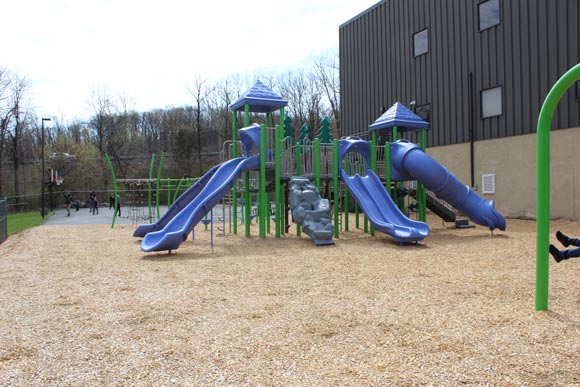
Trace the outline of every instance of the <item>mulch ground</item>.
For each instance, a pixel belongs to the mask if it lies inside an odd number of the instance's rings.
[[[377,386],[475,385],[480,386],[580,386],[580,259],[556,263],[550,259],[550,310],[534,312],[536,223],[528,220],[508,220],[507,231],[491,233],[483,227],[459,230],[430,217],[431,235],[419,245],[400,246],[380,232],[374,238],[357,230],[342,234],[334,246],[315,247],[309,237],[251,238],[216,232],[214,248],[209,244],[210,232],[198,225],[195,241],[187,240],[174,254],[141,252],[139,239],[132,238],[132,226],[40,226],[12,236],[0,246],[0,385],[5,386],[328,386],[332,385]],[[579,223],[555,220],[551,226],[551,236],[558,228],[572,235],[580,235]]]

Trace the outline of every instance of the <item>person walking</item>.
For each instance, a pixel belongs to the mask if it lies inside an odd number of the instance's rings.
[[[98,198],[95,192],[95,195],[93,197],[93,207],[94,205],[93,213],[94,215],[98,215],[99,213],[99,203]]]
[[[116,198],[117,198],[116,208],[116,212],[115,215],[119,217],[121,217],[121,199],[120,194],[117,194]]]
[[[72,200],[72,197],[70,193],[64,190],[63,195],[65,199],[65,204],[67,212],[67,216],[70,216],[70,212]]]
[[[94,214],[94,199],[96,195],[95,191],[92,191],[89,195],[88,203],[89,205],[89,210],[91,214]]]

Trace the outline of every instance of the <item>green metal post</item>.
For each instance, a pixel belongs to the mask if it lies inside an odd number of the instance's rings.
[[[557,81],[549,92],[541,108],[538,120],[537,129],[537,224],[536,251],[536,298],[535,307],[536,311],[548,309],[549,277],[549,255],[550,201],[550,126],[556,106],[564,94],[580,77],[580,63],[569,70]]]
[[[284,188],[281,182],[281,167],[282,143],[284,136],[285,107],[281,107],[279,111],[280,118],[275,130],[275,185],[275,207],[276,229],[276,237],[279,237],[286,232],[284,225],[285,221],[284,210],[285,206],[284,199]]]
[[[114,193],[115,203],[115,207],[113,208],[117,209],[118,205],[118,196],[117,181],[113,166],[109,156],[105,151],[105,157],[108,165],[110,169],[112,176]],[[113,216],[111,227],[112,228],[113,228],[115,224],[117,211],[115,209]]]
[[[244,194],[244,202],[245,224],[245,233],[246,237],[250,237],[251,233],[251,228],[250,230],[251,222],[251,209],[252,203],[251,203],[250,180],[250,176],[249,172],[244,172],[244,185],[245,189]],[[244,126],[246,127],[250,125],[250,106],[247,104],[245,104],[244,113]]]
[[[152,222],[153,217],[152,208],[152,191],[151,187],[152,185],[154,166],[155,160],[155,156],[153,153],[150,165],[150,170],[148,186],[148,200],[149,220],[151,224]]]
[[[419,221],[426,222],[426,190],[424,184],[419,181],[417,187],[417,191],[418,211]],[[427,137],[426,132],[426,128],[421,128],[421,143],[420,145],[422,150],[425,151],[426,149]]]
[[[301,174],[301,145],[298,141],[295,146],[295,172],[296,176],[300,176]],[[296,224],[296,235],[299,236],[301,235],[301,226],[298,224]]]
[[[385,186],[389,195],[391,195],[391,158],[390,153],[391,155],[390,142],[386,140],[385,145],[385,152],[384,156],[385,160]]]
[[[159,163],[157,176],[156,185],[157,183],[156,191],[157,201],[156,199],[157,219],[161,218],[160,217],[159,197],[160,183],[162,167],[165,155],[164,151],[162,151],[161,157]]]
[[[349,231],[349,192],[347,188],[348,187],[344,187],[344,198],[343,196],[344,204],[344,231],[347,232]]]
[[[316,137],[314,144],[314,168],[315,180],[315,184],[319,191],[321,187],[320,182],[320,139]]]
[[[376,148],[376,144],[377,138],[376,131],[372,131],[372,137],[370,145],[370,161],[371,165],[370,168],[373,172],[377,173],[377,165]],[[373,236],[375,235],[375,228],[373,224],[371,224],[370,227],[370,235]]]
[[[266,147],[267,143],[267,130],[265,125],[261,125],[260,132],[260,158],[259,187],[258,201],[259,223],[259,232],[260,238],[266,238],[266,223],[269,219],[269,211],[267,211],[267,206],[268,202],[265,189],[266,171],[266,165],[267,151]]]
[[[232,189],[232,208],[233,234],[237,236],[237,210],[238,212],[237,203],[237,187],[235,182]],[[236,111],[233,111],[232,114],[232,156],[231,154],[232,159],[238,157],[237,148],[237,118]]]
[[[355,222],[355,228],[360,229],[360,222],[359,218],[360,212],[359,206],[357,201],[355,199],[355,217],[356,215]],[[355,163],[355,171],[358,171],[359,169],[359,165],[357,160]]]
[[[395,182],[394,185],[393,199],[396,205],[400,208],[399,205],[398,184],[399,186],[398,182]],[[394,126],[393,129],[393,134],[392,138],[393,142],[397,141],[398,139],[398,130],[397,126]]]
[[[334,237],[337,238],[339,237],[339,181],[339,161],[338,140],[334,138],[333,143],[333,176],[334,174],[333,183],[333,204],[334,226]]]
[[[280,183],[281,175],[281,135],[282,125],[276,125],[275,130],[275,155],[274,153],[275,159],[275,237],[278,238],[281,236],[281,232],[283,219],[282,220],[281,189],[281,181]]]

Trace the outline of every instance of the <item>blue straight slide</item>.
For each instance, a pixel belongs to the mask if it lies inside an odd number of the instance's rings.
[[[493,231],[496,227],[504,231],[506,227],[506,219],[495,208],[494,201],[485,199],[481,197],[467,186],[463,184],[450,172],[421,149],[418,145],[405,140],[399,140],[391,144],[391,157],[392,167],[398,172],[422,183],[439,198],[445,201],[466,215],[474,222],[480,225],[488,227]]]
[[[339,158],[340,174],[342,179],[349,191],[354,197],[375,229],[392,236],[396,242],[419,242],[429,235],[430,229],[426,223],[412,220],[405,216],[396,205],[377,175],[370,168],[370,143],[357,137],[349,137],[339,141]],[[367,169],[364,177],[357,173],[350,177],[342,167],[344,157],[350,152],[360,153],[366,160]]]
[[[150,224],[145,224],[141,225],[134,231],[133,236],[136,237],[143,237],[150,232],[162,230],[167,224],[173,218],[189,203],[196,198],[214,174],[221,164],[218,164],[212,168],[182,194],[177,199],[157,222]]]
[[[178,248],[182,242],[186,240],[188,235],[195,226],[223,197],[232,187],[236,179],[240,174],[259,167],[259,156],[252,156],[247,158],[238,158],[230,160],[220,165],[200,192],[191,202],[178,213],[160,230],[147,233],[142,241],[141,248],[144,252],[174,250]]]

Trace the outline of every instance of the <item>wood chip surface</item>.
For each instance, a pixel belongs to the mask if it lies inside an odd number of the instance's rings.
[[[507,231],[491,233],[486,228],[456,229],[430,216],[431,235],[419,245],[398,245],[381,232],[372,237],[359,230],[342,233],[334,246],[315,247],[310,238],[291,234],[280,238],[243,237],[243,227],[238,235],[216,233],[212,250],[209,232],[201,225],[196,228],[195,241],[189,240],[173,253],[142,253],[139,239],[132,237],[133,226],[40,226],[15,235],[0,245],[0,386],[472,386],[580,386],[580,258],[556,264],[550,257],[550,310],[534,312],[536,222],[527,220],[508,220]],[[551,243],[556,229],[580,237],[580,224],[567,221],[551,222]]]

